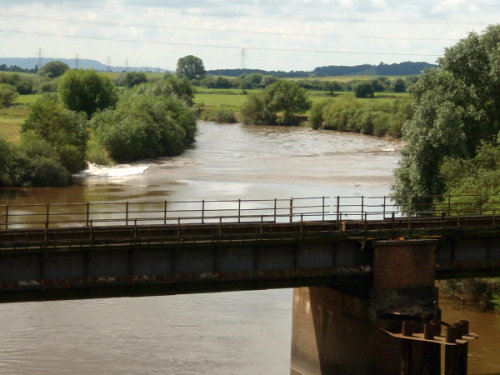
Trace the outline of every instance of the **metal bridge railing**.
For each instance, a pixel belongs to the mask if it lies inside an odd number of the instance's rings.
[[[486,196],[482,195],[432,196],[432,203],[427,205],[425,209],[413,210],[400,206],[390,196],[376,197],[354,196],[330,196],[258,200],[220,200],[140,202],[68,203],[26,204],[18,205],[0,204],[0,230],[22,228],[33,228],[132,225],[164,225],[168,224],[270,222],[282,223],[304,221],[320,221],[373,220],[428,216],[441,217],[451,216],[496,215],[500,210],[500,194]]]

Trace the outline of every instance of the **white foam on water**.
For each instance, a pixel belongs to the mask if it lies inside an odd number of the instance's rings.
[[[103,166],[92,163],[88,163],[88,168],[77,175],[77,177],[91,177],[114,178],[120,178],[138,175],[143,173],[149,168],[150,164],[120,164],[113,166]]]

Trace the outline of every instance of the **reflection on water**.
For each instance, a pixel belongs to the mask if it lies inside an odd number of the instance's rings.
[[[265,291],[173,296],[10,304],[0,305],[0,375],[46,375],[69,374],[83,375],[94,374],[102,375],[145,374],[219,374],[224,375],[287,374],[290,363],[291,311],[292,295],[290,290]]]
[[[260,374],[289,375],[292,301],[291,289],[196,295],[12,304],[0,305],[0,373],[9,375],[116,374]],[[366,136],[300,128],[232,125],[218,125],[200,122],[196,145],[181,156],[108,168],[93,167],[79,177],[78,185],[64,188],[34,188],[0,189],[0,204],[96,202],[132,202],[215,199],[266,199],[313,196],[379,196],[388,195],[394,169],[399,159],[400,143]],[[497,316],[487,315],[484,335],[477,323],[472,323],[472,329],[482,335],[478,343],[472,344],[471,354],[478,357],[492,353],[498,357],[496,338],[500,331]],[[490,367],[476,368],[483,373],[499,372],[497,362],[490,362]],[[445,318],[451,320],[465,319],[461,316],[447,318],[445,311]]]
[[[479,335],[479,339],[472,341],[469,345],[469,374],[500,375],[500,314],[490,311],[484,312],[480,312],[477,308],[461,305],[449,300],[441,300],[440,304],[442,311],[442,317],[443,321],[451,323],[457,322],[461,320],[467,320],[471,322],[470,331]]]

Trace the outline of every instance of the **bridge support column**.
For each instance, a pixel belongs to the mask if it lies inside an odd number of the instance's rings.
[[[357,282],[355,289],[347,282],[334,287],[308,287],[294,289],[293,327],[292,334],[292,375],[328,374],[361,374],[412,375],[419,374],[436,375],[440,373],[440,346],[436,344],[402,339],[394,336],[390,332],[401,332],[403,320],[415,322],[416,330],[423,329],[423,322],[439,317],[437,306],[437,291],[434,284],[436,241],[401,240],[403,241],[378,241],[373,243],[369,251],[373,251],[373,277],[362,283]]]

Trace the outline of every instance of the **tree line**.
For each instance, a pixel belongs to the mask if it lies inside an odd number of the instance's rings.
[[[11,144],[0,138],[0,186],[54,186],[71,184],[75,173],[85,168],[87,161],[105,164],[180,154],[194,142],[196,130],[196,114],[192,107],[193,92],[189,81],[184,77],[169,75],[153,83],[141,83],[128,90],[119,91],[110,79],[93,71],[67,69],[59,78],[56,93],[46,93],[33,104],[28,119],[23,123],[20,144]]]

